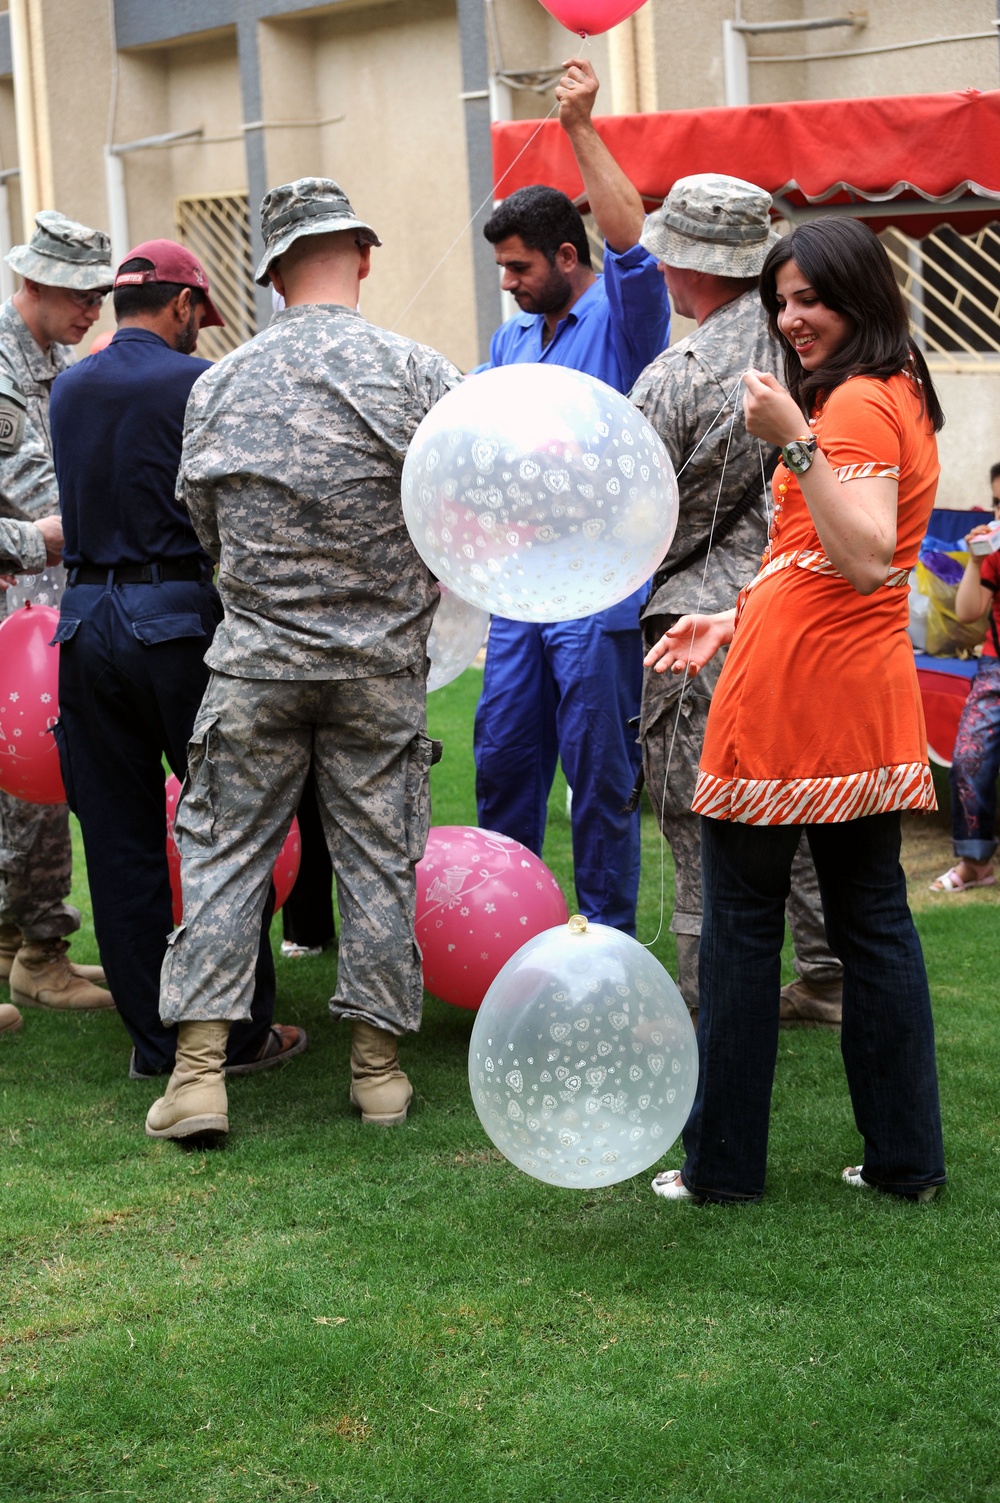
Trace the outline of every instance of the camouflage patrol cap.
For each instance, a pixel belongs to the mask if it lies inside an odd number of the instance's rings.
[[[60,287],[78,291],[91,291],[110,288],[114,279],[111,261],[111,244],[108,235],[76,222],[55,211],[45,210],[35,216],[35,229],[28,244],[13,247],[4,259],[16,273],[42,285]]]
[[[764,190],[741,179],[714,174],[697,174],[677,180],[660,208],[646,217],[639,243],[665,265],[728,277],[747,278],[759,275],[769,248],[780,238],[770,227],[771,196]]]
[[[308,235],[328,234],[348,230],[357,230],[360,243],[379,247],[382,243],[370,226],[357,217],[349,201],[337,183],[331,179],[308,177],[272,189],[261,203],[261,228],[265,243],[265,253],[255,275],[257,285],[268,285],[268,268],[298,238]]]

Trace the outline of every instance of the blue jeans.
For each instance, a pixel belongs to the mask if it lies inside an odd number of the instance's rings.
[[[819,878],[829,944],[844,966],[841,1048],[856,1122],[864,1141],[864,1179],[874,1186],[904,1196],[945,1180],[931,1008],[922,953],[907,905],[905,880],[900,864],[900,815],[884,814],[842,823],[805,826]],[[700,955],[699,1080],[695,1102],[684,1132],[683,1183],[713,1202],[755,1200],[764,1192],[770,1105],[778,1039],[781,950],[791,865],[801,826],[753,826],[702,819],[704,914]]]
[[[643,645],[637,617],[646,587],[617,605],[587,618],[549,624],[523,623],[495,617],[491,625],[482,693],[474,725],[478,824],[516,839],[540,856],[545,830],[548,798],[559,758],[572,791],[571,813],[575,884],[580,910],[586,917],[634,935],[640,864],[640,814],[623,812],[642,759],[635,730],[627,726],[640,709]]]
[[[989,861],[996,849],[995,823],[997,778],[1000,773],[1000,663],[995,658],[984,657],[973,680],[960,718],[950,774],[953,846],[956,856],[979,863]]]

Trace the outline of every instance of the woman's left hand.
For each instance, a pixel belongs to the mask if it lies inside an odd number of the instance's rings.
[[[744,396],[743,400],[745,423],[748,432],[764,441],[780,447],[809,434],[808,420],[789,393],[773,375],[750,368],[743,374]]]

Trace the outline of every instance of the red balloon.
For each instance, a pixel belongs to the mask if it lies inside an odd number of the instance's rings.
[[[477,1009],[502,966],[534,935],[567,921],[567,905],[555,877],[543,862],[521,843],[495,832],[467,826],[441,826],[430,829],[426,850],[416,869],[417,887],[416,938],[422,952],[424,987],[442,1000],[469,1009]]]
[[[0,624],[0,790],[35,804],[56,804],[66,802],[58,754],[52,729],[58,717],[58,682],[59,646],[51,645],[59,617],[57,609],[26,603]]]
[[[166,781],[165,790],[167,826],[167,852],[173,908],[173,923],[178,926],[182,920],[182,902],[180,872],[180,853],[173,834],[175,812],[181,786],[176,776],[171,774]],[[275,913],[281,908],[290,894],[298,875],[301,853],[301,841],[297,819],[293,817],[289,832],[276,860],[273,875],[276,892]]]
[[[96,335],[87,352],[89,354],[97,353],[106,348],[111,342],[114,337],[115,330],[102,332]]]
[[[635,13],[646,0],[540,0],[544,7],[566,28],[584,37],[604,33]]]

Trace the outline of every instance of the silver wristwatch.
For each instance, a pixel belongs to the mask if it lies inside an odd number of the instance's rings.
[[[817,447],[817,439],[813,436],[808,436],[791,442],[781,449],[782,460],[788,469],[798,475],[804,474],[812,465]]]

